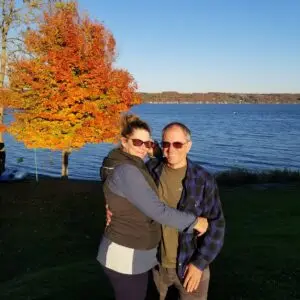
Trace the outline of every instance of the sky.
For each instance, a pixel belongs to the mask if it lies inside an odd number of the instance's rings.
[[[113,34],[117,43],[117,56],[116,66],[127,69],[133,76],[138,83],[139,91],[146,92],[176,91],[181,92],[222,92],[253,93],[300,93],[300,0],[139,0],[79,0],[79,7],[82,12],[87,12],[92,19],[102,22]]]

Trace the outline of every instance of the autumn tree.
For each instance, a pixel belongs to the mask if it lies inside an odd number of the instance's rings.
[[[22,55],[24,49],[23,46],[22,32],[26,26],[27,27],[34,25],[41,10],[46,7],[50,9],[55,1],[51,0],[46,1],[38,0],[25,0],[21,1],[11,0],[0,0],[0,22],[1,26],[0,31],[0,40],[1,44],[0,53],[0,157],[5,157],[5,151],[3,133],[5,129],[4,122],[4,107],[13,107],[16,103],[11,92],[7,87],[9,87],[9,83],[7,80],[7,69],[8,63],[18,55]],[[0,158],[0,175],[5,168],[5,160]]]
[[[29,148],[43,148],[62,151],[62,176],[67,178],[68,172],[67,168],[69,155],[74,149],[78,149],[87,143],[110,142],[117,137],[120,113],[129,109],[132,105],[140,103],[140,99],[136,92],[137,86],[131,75],[125,70],[114,68],[114,63],[116,55],[114,36],[100,23],[91,21],[88,17],[80,17],[77,6],[73,3],[57,6],[51,14],[45,13],[42,21],[36,30],[29,30],[26,34],[25,41],[26,49],[31,56],[20,58],[12,67],[10,73],[10,81],[11,87],[22,104],[22,111],[15,114],[16,121],[12,124],[9,130],[18,141],[22,141]]]

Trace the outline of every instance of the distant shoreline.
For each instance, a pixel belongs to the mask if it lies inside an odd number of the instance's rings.
[[[230,93],[184,93],[172,92],[150,93],[146,93],[140,92],[139,94],[142,99],[142,103],[157,104],[300,104],[300,93],[294,94],[290,93],[270,94]]]
[[[141,104],[155,104],[159,105],[168,104],[180,104],[178,105],[187,104],[200,104],[204,105],[215,104],[222,105],[235,104],[244,105],[259,104],[264,105],[262,104],[277,105],[287,104],[294,105],[299,105],[300,103],[296,103],[291,102],[287,103],[274,103],[270,102],[266,103],[244,103],[222,102],[204,102],[178,101],[169,101],[167,102],[144,102]]]

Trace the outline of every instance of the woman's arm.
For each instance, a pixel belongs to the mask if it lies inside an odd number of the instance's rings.
[[[140,171],[134,166],[127,164],[123,164],[116,167],[112,176],[108,180],[108,186],[112,191],[120,196],[124,197],[146,215],[159,223],[174,227],[181,231],[192,232],[199,222],[195,215],[180,211],[174,208],[169,207],[161,201],[153,190],[149,185]]]

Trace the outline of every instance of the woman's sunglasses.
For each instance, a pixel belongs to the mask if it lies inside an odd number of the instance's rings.
[[[140,147],[144,144],[147,149],[148,147],[148,149],[153,147],[154,145],[155,144],[151,141],[143,141],[139,139],[131,139],[134,146]]]
[[[171,146],[171,145],[176,149],[181,149],[185,143],[179,142],[172,142],[162,141],[161,144],[162,148],[170,148]]]

